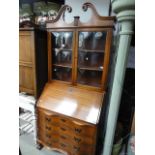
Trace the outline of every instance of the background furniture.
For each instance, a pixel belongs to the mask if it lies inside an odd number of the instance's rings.
[[[34,29],[34,27],[28,27],[27,28],[27,23],[24,23],[21,28],[20,26],[19,39],[19,91],[21,92],[25,92],[31,95],[35,95],[33,96],[37,99],[41,93],[42,90],[44,86],[47,81],[47,47],[46,43],[47,39],[47,36],[45,31],[40,29]],[[28,25],[30,26],[31,24],[30,22]],[[26,28],[25,26],[26,24]]]
[[[69,24],[65,23],[64,18],[64,14],[66,10],[71,12],[71,8],[67,5],[62,7],[56,19],[51,21],[47,22],[46,26],[48,38],[47,42],[48,44],[48,81],[37,103],[37,138],[38,148],[45,146],[48,148],[59,151],[65,154],[74,155],[94,155],[96,151],[96,147],[99,131],[98,133],[101,110],[104,105],[104,97],[106,90],[106,85],[110,55],[110,51],[112,36],[112,32],[114,21],[114,17],[102,17],[98,15],[93,5],[89,3],[84,3],[83,8],[84,12],[89,8],[91,8],[93,12],[91,19],[88,23],[81,23],[78,17],[74,17],[74,22]]]
[[[27,29],[23,29],[25,30],[20,29],[19,36],[19,79],[20,91],[26,92],[30,94],[36,95],[36,73],[35,68],[36,70],[35,55],[35,41],[34,30],[33,28],[29,28]]]

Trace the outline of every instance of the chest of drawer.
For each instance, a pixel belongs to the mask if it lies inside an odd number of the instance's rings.
[[[94,153],[96,141],[96,132],[97,134],[96,126],[88,123],[71,118],[51,112],[46,111],[41,109],[42,110],[37,110],[37,122],[38,136],[39,140],[43,141],[48,147],[55,148],[66,151],[67,152],[72,154],[68,154],[70,155],[93,155]]]

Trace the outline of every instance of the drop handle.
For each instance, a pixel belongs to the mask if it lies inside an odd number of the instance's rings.
[[[49,122],[51,121],[51,118],[47,118],[46,116],[45,120]]]
[[[66,131],[66,129],[62,127],[60,129],[64,131]]]
[[[80,138],[74,137],[74,140],[79,143],[81,140]]]
[[[65,119],[61,119],[62,122],[66,122],[66,120]]]
[[[75,128],[75,132],[80,133],[81,133],[82,130],[77,128]]]
[[[48,130],[51,130],[51,127],[46,126],[47,131]]]

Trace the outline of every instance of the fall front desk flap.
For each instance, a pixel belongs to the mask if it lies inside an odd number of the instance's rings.
[[[81,120],[89,123],[96,124],[98,123],[102,104],[104,96],[104,93],[92,91],[90,90],[86,90],[68,85],[60,83],[53,82],[51,83],[47,83],[41,96],[38,102],[37,107],[44,108],[42,109],[48,110],[54,112]]]

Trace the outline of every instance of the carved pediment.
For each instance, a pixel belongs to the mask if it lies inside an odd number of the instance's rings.
[[[66,12],[70,13],[72,12],[72,8],[68,5],[63,5],[59,11],[57,17],[55,19],[49,20],[48,20],[46,24],[46,28],[60,28],[60,27],[64,28],[69,27],[67,28],[78,27],[111,27],[113,26],[115,17],[105,16],[100,16],[96,10],[96,9],[92,3],[84,3],[81,8],[86,14],[88,9],[91,9],[92,13],[91,12],[91,17],[89,21],[85,23],[80,21],[80,17],[75,15],[74,20],[72,23],[67,23],[65,20],[65,14]]]

